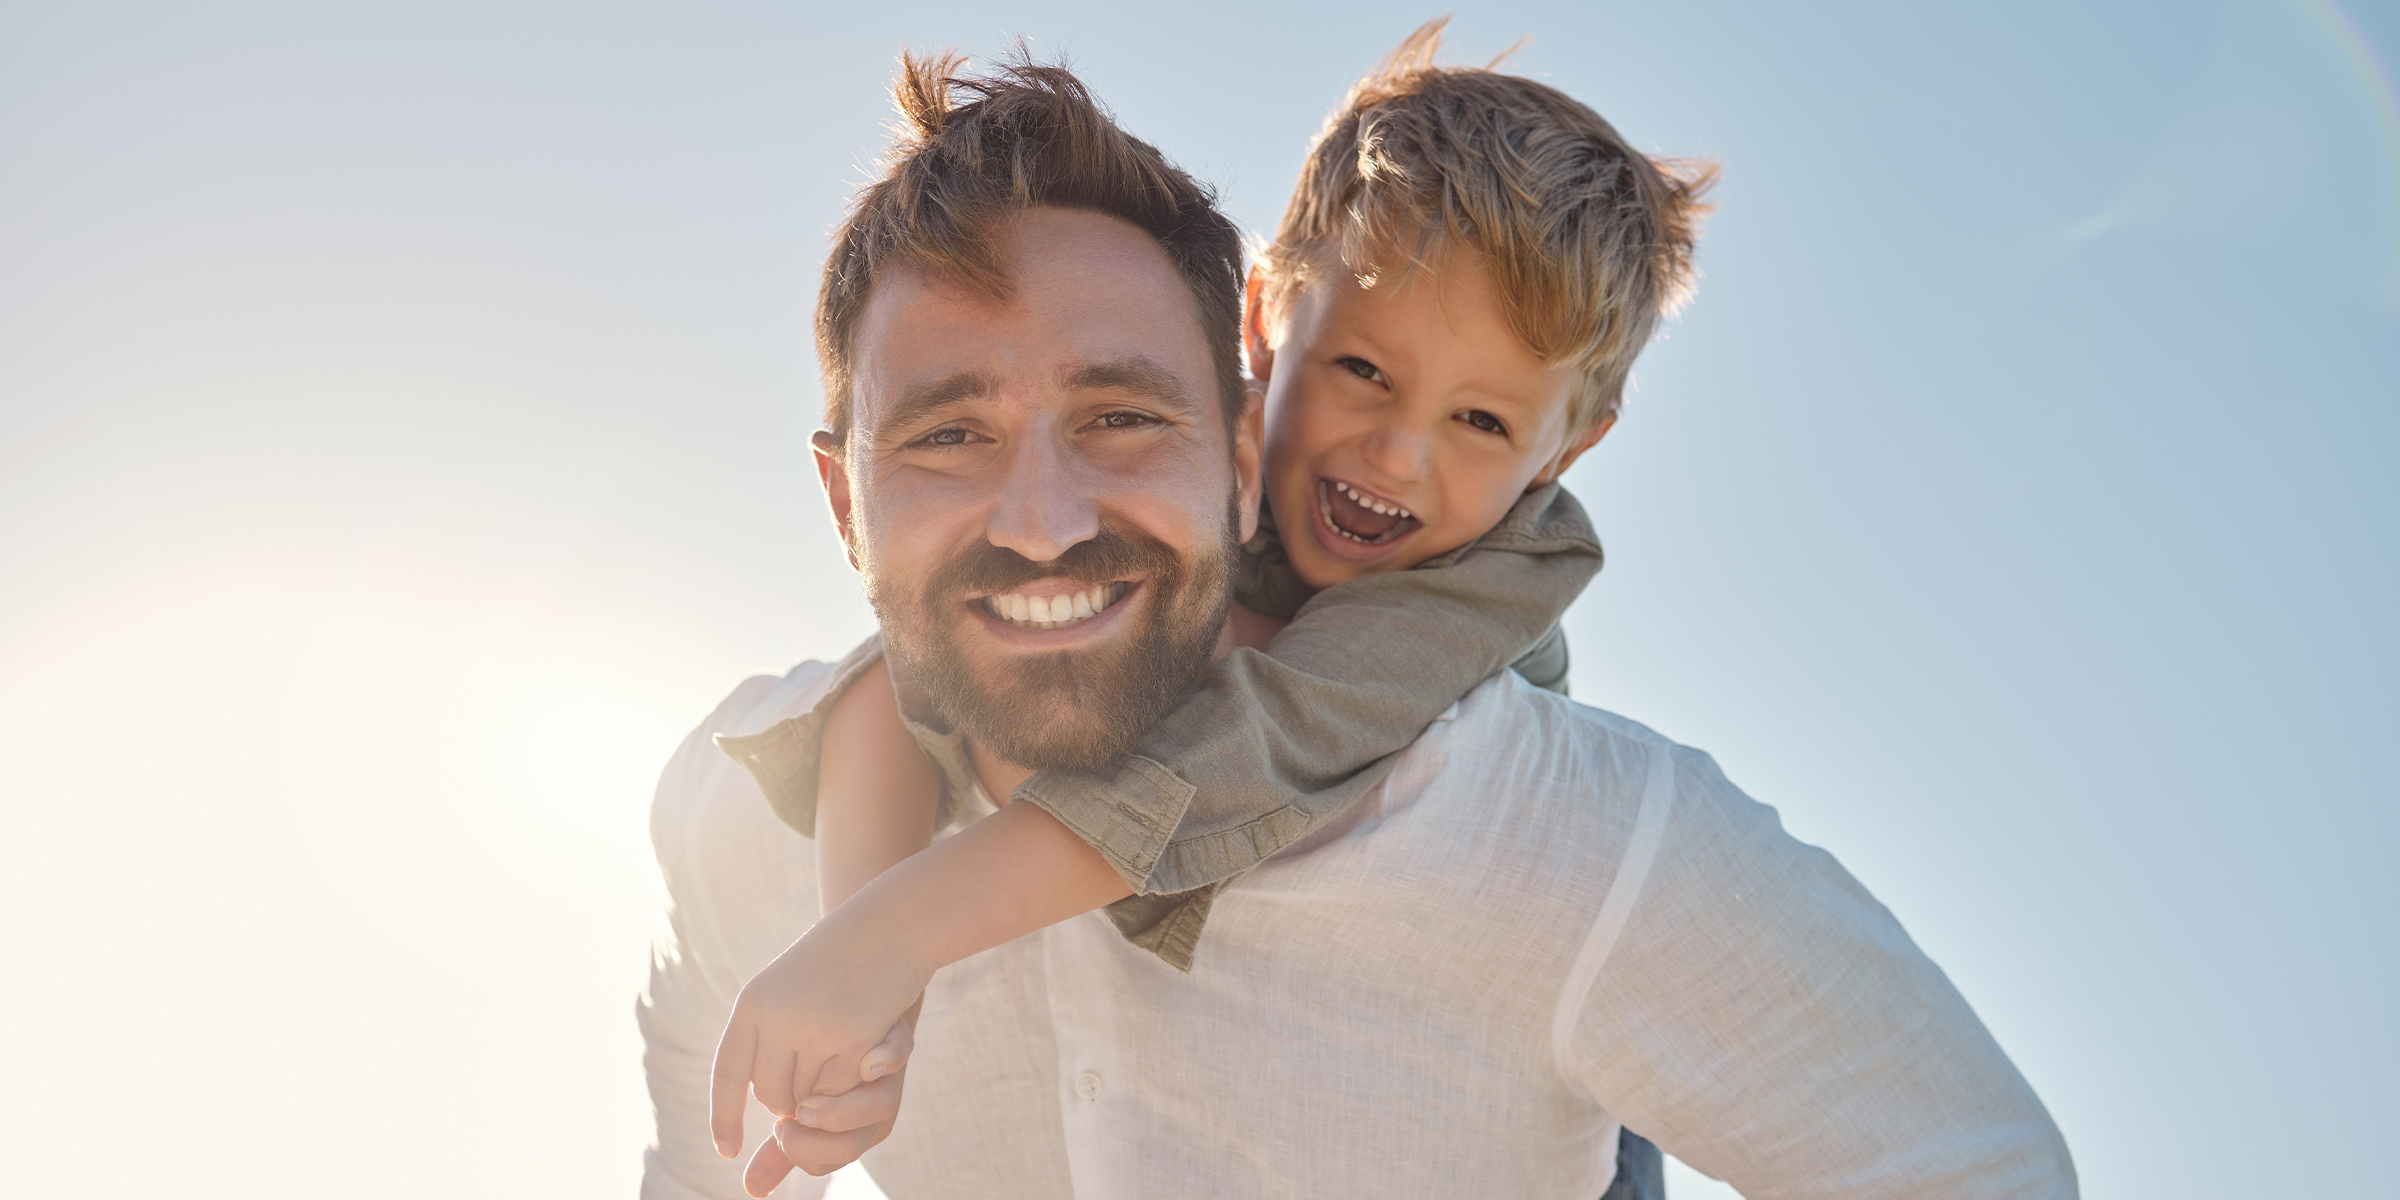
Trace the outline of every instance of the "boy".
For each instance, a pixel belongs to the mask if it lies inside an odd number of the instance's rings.
[[[1556,478],[1609,430],[1634,356],[1689,285],[1691,241],[1709,175],[1640,156],[1591,110],[1538,83],[1483,71],[1433,68],[1440,21],[1423,28],[1356,87],[1319,139],[1276,238],[1251,274],[1244,333],[1252,375],[1263,386],[1268,507],[1278,520],[1247,546],[1240,621],[1290,622],[1265,655],[1237,649],[1125,757],[1047,769],[1015,791],[1075,835],[998,850],[969,840],[917,854],[972,801],[973,786],[940,778],[896,715],[926,703],[870,653],[851,657],[852,686],[808,729],[759,736],[822,738],[817,778],[762,779],[781,815],[818,838],[826,918],[745,988],[718,1054],[714,1098],[719,1146],[737,1145],[743,1087],[780,1115],[814,1124],[807,1101],[897,1069],[897,1045],[875,1045],[939,966],[1103,904],[1128,938],[1188,969],[1215,890],[1374,787],[1388,758],[1452,702],[1513,659],[1534,682],[1563,688],[1565,656],[1554,622],[1599,566],[1598,543]],[[989,619],[1037,631],[1096,618],[1119,599],[1104,585],[1068,595],[995,595],[983,601]]]

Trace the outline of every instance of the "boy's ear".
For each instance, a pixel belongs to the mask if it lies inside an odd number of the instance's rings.
[[[1263,423],[1264,387],[1254,384],[1246,389],[1244,410],[1236,422],[1234,433],[1234,456],[1237,475],[1237,512],[1239,540],[1246,544],[1256,535],[1263,498]]]
[[[1269,379],[1273,366],[1274,346],[1267,336],[1267,316],[1263,302],[1265,279],[1262,267],[1253,264],[1246,280],[1243,332],[1248,368],[1252,377],[1262,381]]]
[[[1569,439],[1567,444],[1552,461],[1533,480],[1534,487],[1546,485],[1559,479],[1575,461],[1605,437],[1616,421],[1618,415],[1613,412],[1600,421],[1592,423]]]
[[[861,569],[852,518],[853,499],[841,442],[829,431],[819,430],[811,438],[813,457],[838,531],[844,542],[846,555],[854,570]]]

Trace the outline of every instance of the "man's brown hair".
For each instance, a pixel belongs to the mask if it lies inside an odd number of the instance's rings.
[[[816,318],[817,347],[825,388],[827,428],[846,440],[850,421],[853,341],[874,282],[887,265],[922,268],[1000,301],[1011,294],[1010,267],[997,248],[997,228],[1014,214],[1036,206],[1082,210],[1124,219],[1157,240],[1196,301],[1229,424],[1245,403],[1239,346],[1243,282],[1240,232],[1216,209],[1213,191],[1170,163],[1156,148],[1124,132],[1066,67],[1034,63],[1021,46],[983,75],[962,74],[965,58],[953,52],[924,57],[903,53],[894,89],[901,120],[881,176],[858,194],[825,269]]]
[[[1446,17],[1421,27],[1355,85],[1317,137],[1273,242],[1261,252],[1267,311],[1281,319],[1297,290],[1322,271],[1370,287],[1436,268],[1445,254],[1460,244],[1481,252],[1515,332],[1547,363],[1574,366],[1585,379],[1571,410],[1572,428],[1584,429],[1615,414],[1635,357],[1691,289],[1694,246],[1714,165],[1644,156],[1593,110],[1550,86],[1491,70],[1434,65]]]

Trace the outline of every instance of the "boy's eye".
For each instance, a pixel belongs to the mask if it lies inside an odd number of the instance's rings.
[[[1506,424],[1494,415],[1484,410],[1470,410],[1461,416],[1462,420],[1479,430],[1505,437],[1508,432]]]
[[[1358,377],[1371,382],[1384,382],[1383,374],[1375,365],[1368,361],[1354,356],[1342,356],[1336,360],[1338,364]]]

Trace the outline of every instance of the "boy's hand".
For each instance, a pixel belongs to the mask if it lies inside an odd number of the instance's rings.
[[[750,1196],[764,1197],[795,1167],[813,1176],[822,1176],[854,1161],[889,1135],[897,1117],[906,1059],[913,1048],[913,1031],[908,1020],[896,1024],[888,1040],[869,1054],[870,1070],[877,1059],[888,1054],[894,1064],[888,1073],[837,1096],[810,1096],[802,1102],[799,1118],[778,1118],[771,1138],[763,1142],[746,1167],[743,1186]]]
[[[904,956],[876,950],[838,914],[819,923],[749,982],[739,996],[713,1062],[711,1090],[711,1130],[719,1154],[737,1156],[743,1141],[744,1092],[754,1091],[762,1105],[779,1118],[798,1118],[803,1097],[840,1095],[896,1071],[905,1061],[907,1045],[892,1041],[895,1030],[905,1036],[905,1014],[928,981]]]

